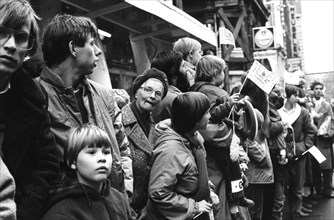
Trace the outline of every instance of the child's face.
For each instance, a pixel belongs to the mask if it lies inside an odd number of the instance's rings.
[[[76,165],[77,173],[77,177],[79,182],[97,189],[100,185],[109,175],[111,171],[112,165],[112,158],[111,149],[108,147],[96,148],[98,147],[87,147],[79,152],[77,159]]]
[[[213,77],[214,85],[219,86],[223,85],[225,76],[224,70],[223,70],[219,73],[217,73],[217,75]]]
[[[200,120],[197,124],[197,128],[200,130],[205,130],[207,126],[209,120],[211,116],[209,112],[209,109]]]

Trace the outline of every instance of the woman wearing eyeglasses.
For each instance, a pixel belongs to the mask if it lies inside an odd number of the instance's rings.
[[[151,118],[151,113],[160,102],[166,95],[168,88],[167,78],[164,73],[154,68],[153,68],[147,70],[135,79],[132,85],[132,89],[134,100],[130,103],[122,108],[123,123],[129,142],[133,164],[133,177],[134,181],[133,190],[133,195],[131,196],[130,205],[133,210],[137,213],[137,219],[144,219],[146,214],[146,209],[148,185],[150,170],[150,160],[153,147],[153,138],[154,124]]]

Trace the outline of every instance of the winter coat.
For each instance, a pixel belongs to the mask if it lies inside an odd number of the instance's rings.
[[[169,84],[168,91],[165,98],[157,105],[152,113],[152,117],[154,122],[157,123],[166,119],[170,118],[172,104],[174,100],[178,95],[182,93],[179,89]]]
[[[269,115],[270,119],[269,130],[269,137],[267,140],[269,149],[274,171],[275,181],[278,180],[284,180],[285,176],[286,169],[285,165],[283,165],[279,163],[280,155],[280,151],[284,149],[286,149],[286,145],[285,138],[283,135],[284,124],[280,116],[273,103],[269,102]]]
[[[121,112],[117,105],[111,90],[102,86],[99,84],[88,79],[84,78],[82,85],[84,87],[83,96],[83,102],[88,114],[89,122],[93,123],[107,132],[112,143],[113,149],[113,164],[114,168],[111,180],[113,186],[121,190],[124,189],[124,182],[126,190],[132,192],[133,185],[132,172],[132,162],[128,145],[128,141],[124,131]],[[55,136],[59,152],[58,156],[63,164],[63,149],[65,145],[71,128],[84,124],[83,122],[74,91],[72,87],[66,88],[61,78],[47,67],[44,67],[41,76],[40,81],[46,90],[49,96],[49,105],[48,110],[51,117],[51,129]]]
[[[265,138],[262,142],[257,138],[254,139],[256,140],[249,145],[245,144],[247,145],[246,150],[248,154],[250,161],[248,165],[248,169],[245,171],[245,175],[247,176],[249,183],[254,184],[269,184],[274,182],[273,168],[272,163],[269,152],[268,143],[267,145],[267,141]]]
[[[48,107],[48,101],[46,92],[38,82],[32,79],[29,73],[22,69],[20,69],[11,76],[11,87],[8,91],[1,95],[6,112],[4,138],[2,145],[3,159],[10,172],[14,178],[16,186],[16,190],[15,201],[17,205],[17,215],[18,219],[33,220],[39,219],[42,214],[49,186],[53,184],[54,180],[57,179],[59,172],[59,163],[56,154],[56,146],[54,138],[50,130],[50,119],[47,111]]]
[[[12,176],[8,170],[1,157],[0,158],[0,208],[0,219],[5,220],[16,220],[16,205],[14,201],[15,197],[15,184],[14,180]]]
[[[129,144],[133,163],[133,169],[134,187],[130,205],[138,212],[140,210],[145,207],[148,197],[148,186],[150,171],[150,165],[151,155],[153,148],[153,142],[151,138],[153,136],[154,128],[153,123],[150,130],[150,133],[148,139],[140,126],[133,112],[130,107],[130,103],[122,108],[123,122],[126,134],[129,140]]]
[[[312,147],[314,144],[313,139],[314,141],[314,136],[316,132],[315,128],[313,127],[311,123],[311,119],[309,113],[307,109],[296,104],[295,115],[290,117],[284,116],[286,115],[286,111],[285,107],[282,107],[282,108],[278,110],[282,118],[282,120],[288,123],[292,126],[294,133],[295,146],[296,156],[299,156],[308,149]]]
[[[149,198],[147,206],[148,215],[147,216],[147,220],[158,220],[169,219],[171,220],[192,219],[194,210],[195,202],[194,197],[196,194],[198,186],[198,171],[194,156],[190,148],[190,144],[188,140],[182,137],[169,127],[170,120],[165,120],[156,125],[155,135],[157,135],[157,139],[152,156],[152,165],[149,184]]]
[[[332,145],[333,143],[331,139],[332,138],[328,138],[321,136],[317,135],[316,138],[316,145],[324,156],[326,157],[326,160],[322,163],[320,165],[321,169],[333,169],[333,150],[331,150]],[[332,120],[333,118],[333,113],[331,107],[329,103],[323,99],[322,99],[321,103],[318,109],[316,109],[318,114],[320,113],[324,114],[321,117],[314,119],[318,129],[319,129],[327,117],[331,117]]]
[[[99,193],[94,189],[79,183],[75,183],[71,185],[62,187],[52,190],[48,205],[49,209],[42,219],[43,220],[125,220],[130,219],[130,209],[127,200],[124,195],[115,189],[109,186],[109,184],[105,184],[101,193]]]
[[[285,149],[286,148],[285,143],[280,143],[276,141],[277,137],[283,133],[284,125],[284,124],[278,112],[271,102],[270,104],[269,102],[269,115],[270,119],[269,130],[269,134],[270,138],[268,140],[268,144],[270,149],[277,150]]]

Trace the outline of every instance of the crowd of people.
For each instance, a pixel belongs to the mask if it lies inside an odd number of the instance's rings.
[[[225,220],[283,220],[283,207],[288,205],[292,219],[308,216],[320,195],[333,199],[333,144],[334,128],[333,107],[323,97],[324,84],[318,81],[313,82],[308,91],[303,80],[298,85],[286,84],[284,89],[276,85],[268,95],[248,79],[246,72],[241,78],[242,85],[233,89],[231,93],[223,89],[227,64],[223,59],[213,55],[203,55],[200,41],[186,37],[175,42],[171,51],[164,51],[152,58],[151,67],[136,77],[132,84],[132,98],[122,90],[106,88],[88,78],[97,64],[102,51],[95,42],[98,35],[97,27],[90,18],[65,14],[56,15],[44,28],[41,41],[39,37],[38,17],[27,0],[0,0],[0,219],[9,220],[111,219],[152,220],[172,219]],[[313,146],[317,147],[327,159],[321,164],[305,152]],[[31,69],[29,63],[41,46],[43,62]],[[306,185],[310,187],[309,195],[303,190]]]

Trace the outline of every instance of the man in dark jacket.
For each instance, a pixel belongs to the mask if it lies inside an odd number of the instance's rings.
[[[283,210],[285,199],[284,189],[285,185],[286,164],[288,160],[286,157],[286,145],[285,138],[286,134],[287,126],[282,120],[277,110],[281,108],[284,104],[284,100],[280,92],[280,88],[276,86],[269,95],[269,119],[270,117],[269,132],[268,145],[273,166],[274,176],[274,183],[271,188],[272,192],[270,196],[270,201],[265,205],[267,205],[265,209],[268,214],[271,215],[271,219],[276,220],[282,220],[283,216]]]
[[[313,100],[314,106],[311,111],[311,114],[315,124],[317,126],[318,130],[315,140],[316,140],[316,145],[322,153],[326,158],[326,161],[320,164],[314,162],[314,181],[316,192],[322,194],[328,198],[334,198],[334,193],[332,189],[333,163],[333,153],[332,146],[333,142],[332,137],[333,139],[330,129],[333,118],[333,114],[332,109],[329,103],[325,100],[323,92],[324,86],[322,82],[318,81],[314,81],[309,88],[313,91]]]
[[[65,170],[63,158],[63,150],[70,132],[71,128],[88,123],[97,125],[100,128],[107,132],[112,143],[113,149],[113,168],[110,177],[111,185],[121,191],[126,191],[130,197],[133,191],[132,160],[128,140],[125,134],[122,122],[122,114],[116,103],[114,92],[110,89],[103,86],[89,79],[89,75],[93,74],[93,69],[97,67],[97,63],[102,52],[100,48],[95,44],[98,33],[96,25],[90,19],[86,17],[63,14],[55,16],[45,27],[43,35],[42,48],[45,65],[41,73],[40,81],[48,94],[49,100],[48,110],[51,120],[51,130],[54,135],[59,152],[58,157],[60,161],[61,172]]]
[[[45,201],[49,187],[56,178],[59,172],[59,165],[54,150],[56,150],[53,136],[50,132],[50,122],[47,110],[47,98],[46,94],[40,85],[32,79],[29,73],[21,67],[24,59],[28,56],[34,55],[37,49],[38,33],[37,16],[30,5],[26,0],[0,0],[0,59],[0,154],[13,177],[16,183],[16,194],[15,201],[17,205],[17,219],[32,220],[39,219],[44,208]]]

